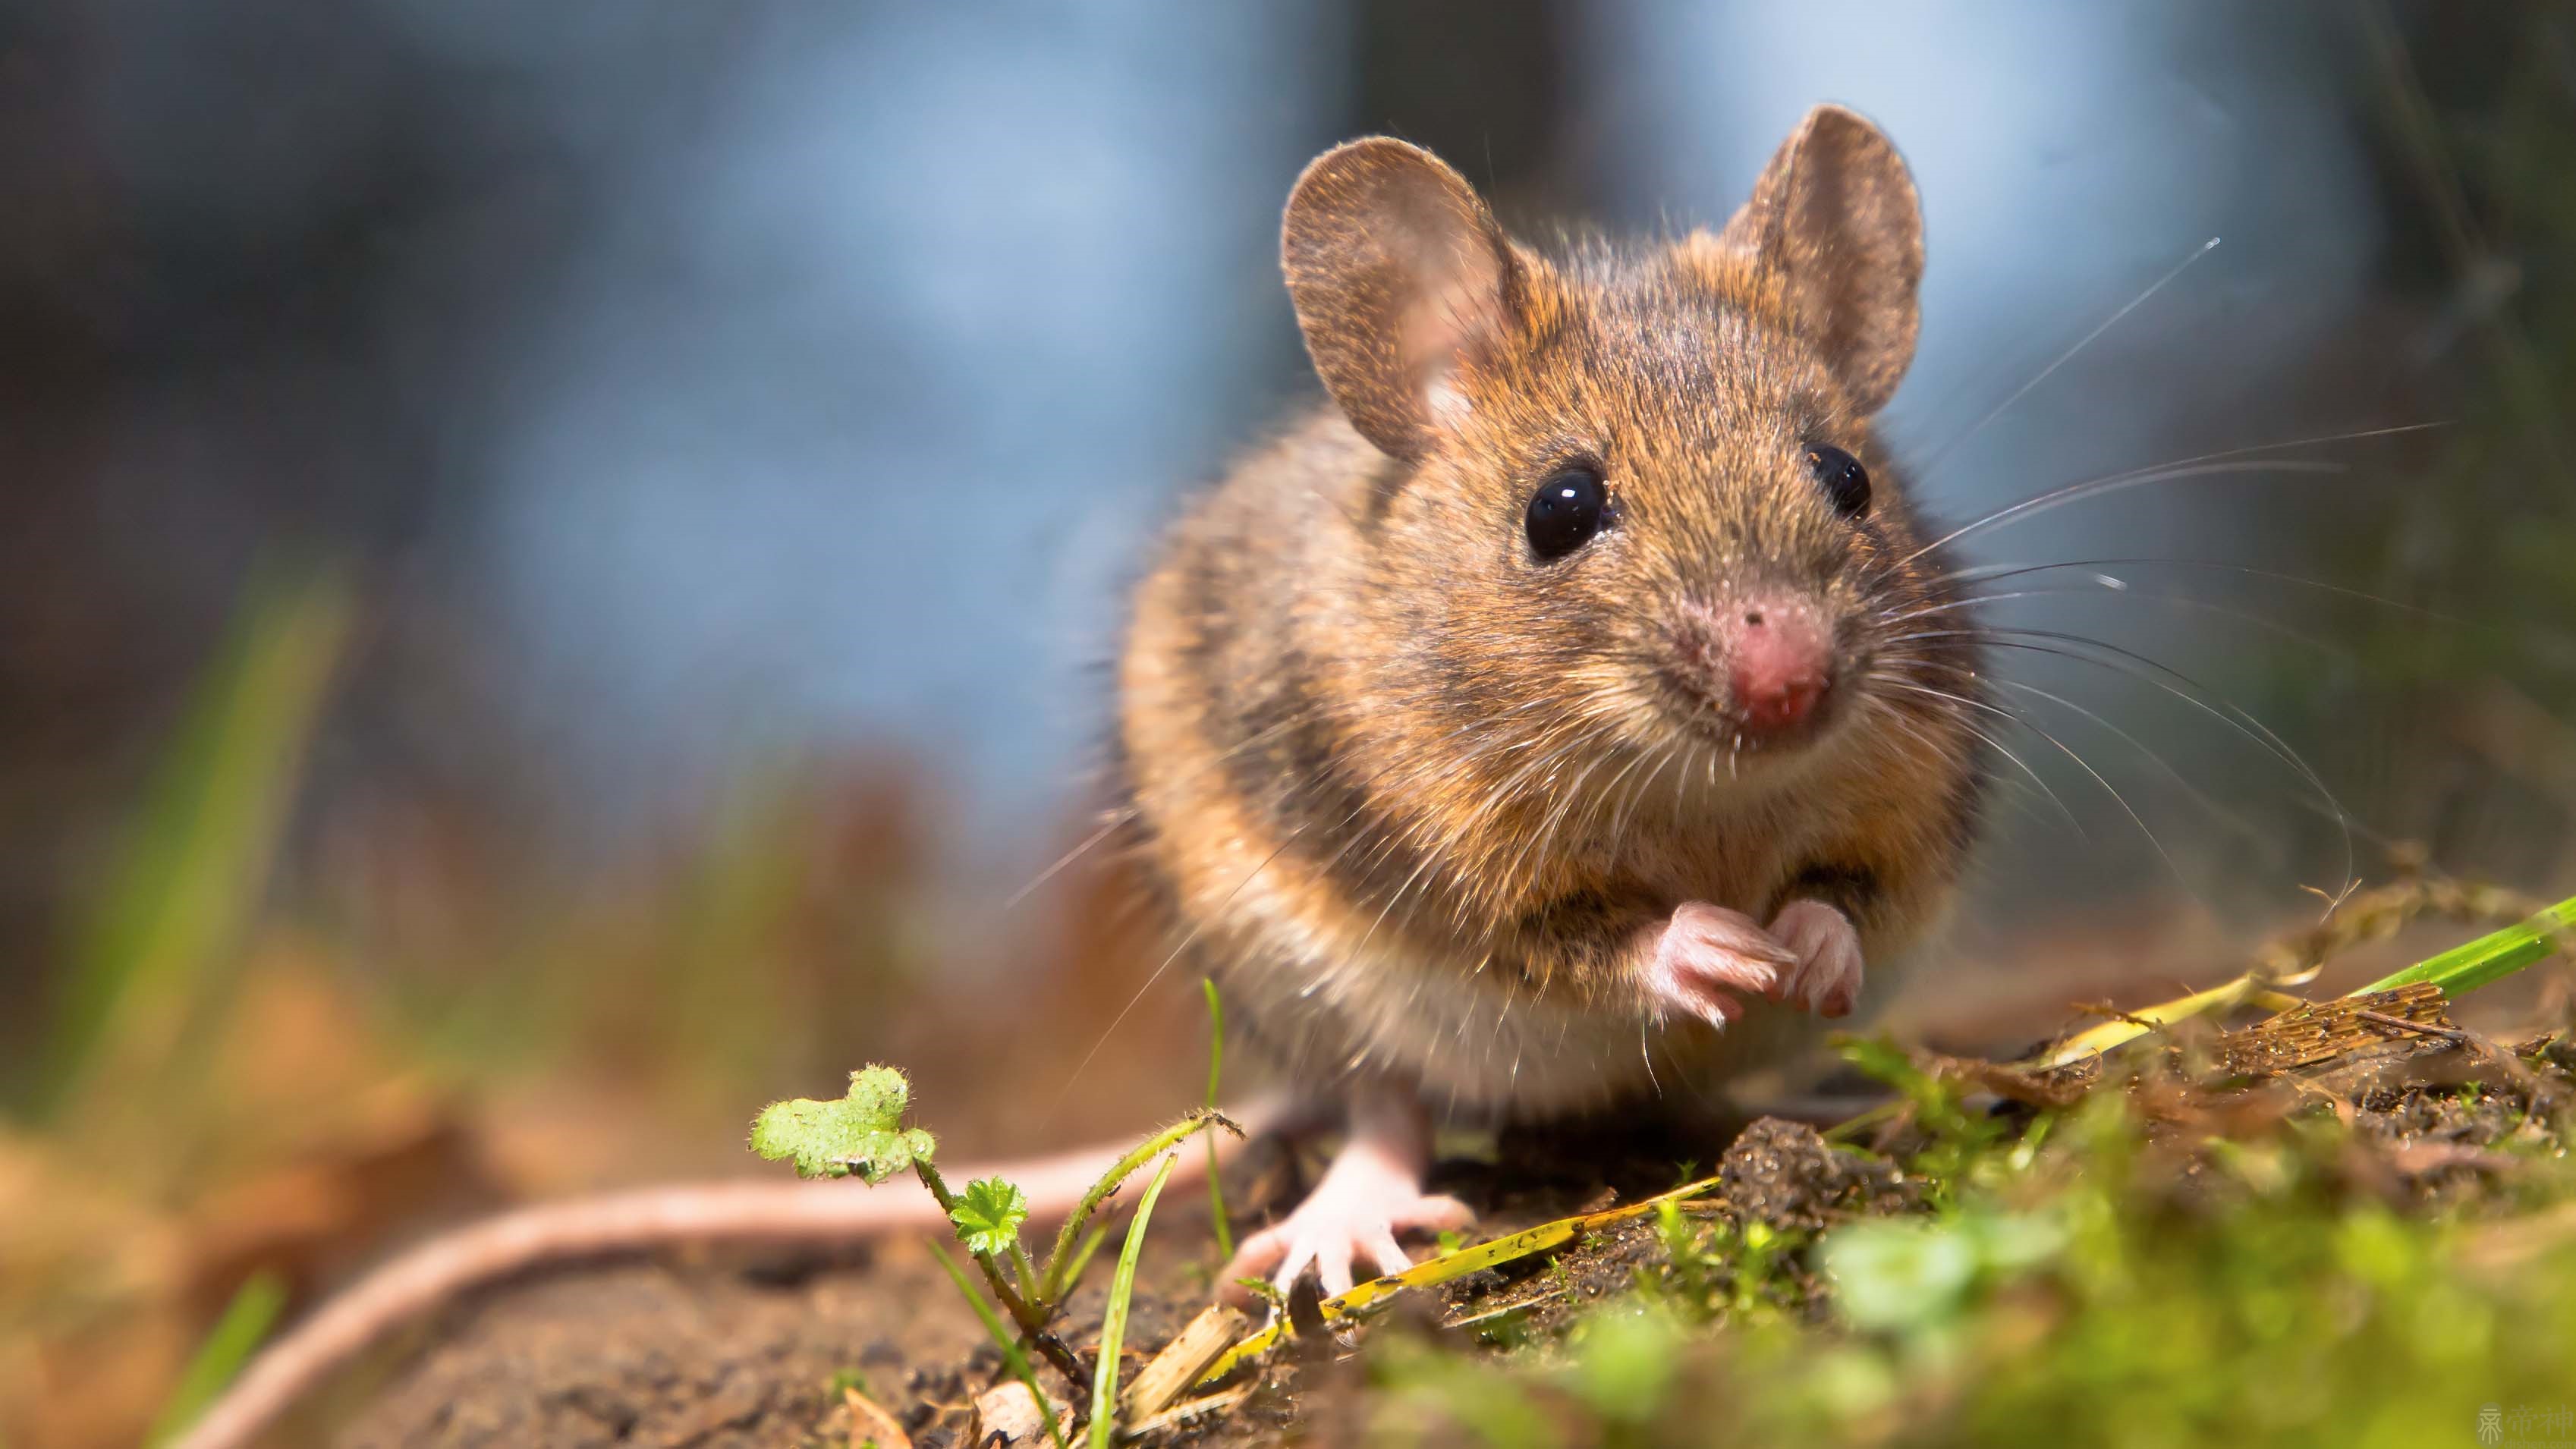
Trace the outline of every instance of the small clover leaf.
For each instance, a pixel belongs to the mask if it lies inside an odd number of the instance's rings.
[[[1006,1254],[1019,1243],[1019,1228],[1030,1212],[1024,1192],[1017,1186],[997,1176],[970,1182],[948,1215],[958,1229],[960,1240],[971,1253],[987,1256]]]
[[[872,1185],[911,1167],[914,1160],[931,1158],[935,1144],[929,1133],[899,1125],[908,1101],[908,1082],[893,1067],[873,1066],[851,1074],[848,1093],[840,1100],[793,1099],[770,1104],[753,1123],[750,1147],[767,1160],[792,1159],[800,1177],[840,1177],[855,1173]]]

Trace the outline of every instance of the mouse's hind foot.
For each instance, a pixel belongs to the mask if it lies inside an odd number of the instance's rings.
[[[1473,1221],[1473,1213],[1455,1198],[1423,1192],[1430,1147],[1429,1117],[1412,1093],[1394,1088],[1369,1088],[1351,1101],[1350,1136],[1320,1181],[1288,1217],[1245,1240],[1220,1274],[1220,1293],[1231,1301],[1247,1305],[1252,1295],[1237,1280],[1266,1278],[1283,1295],[1311,1267],[1328,1297],[1352,1287],[1355,1263],[1382,1275],[1401,1272],[1413,1263],[1397,1235],[1462,1228]]]

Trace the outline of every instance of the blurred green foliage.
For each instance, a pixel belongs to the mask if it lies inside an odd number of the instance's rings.
[[[2495,1229],[2460,1216],[2403,1214],[2352,1179],[2350,1132],[2318,1109],[2257,1140],[2180,1158],[2150,1136],[2125,1095],[2112,1090],[2054,1119],[2040,1151],[1993,1141],[1940,1148],[1968,1177],[1927,1217],[1861,1220],[1831,1230],[1808,1255],[1674,1214],[1665,1219],[1667,1260],[1548,1348],[1509,1357],[1469,1357],[1420,1340],[1395,1342],[1373,1364],[1378,1442],[1646,1445],[2097,1445],[2133,1449],[2225,1443],[2409,1446],[2473,1442],[2480,1407],[2576,1408],[2576,1231],[2505,1267],[2485,1253]],[[2576,1184],[2560,1144],[2540,1163],[2535,1198],[2564,1205]],[[1828,1316],[1796,1284],[1803,1257],[1831,1295]]]
[[[171,1083],[183,1080],[192,1028],[219,1002],[262,902],[331,677],[349,632],[352,599],[336,573],[301,571],[273,576],[255,591],[219,662],[191,706],[106,891],[88,913],[88,924],[57,992],[61,1001],[43,1069],[16,1087],[22,1100],[39,1118],[70,1109],[102,1081]]]

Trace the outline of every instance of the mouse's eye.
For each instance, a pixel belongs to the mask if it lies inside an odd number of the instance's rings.
[[[1829,445],[1815,444],[1807,447],[1806,456],[1814,476],[1837,511],[1847,517],[1857,516],[1868,508],[1871,497],[1870,481],[1866,470],[1856,458],[1844,450]]]
[[[1577,466],[1553,474],[1533,493],[1526,511],[1526,533],[1533,550],[1541,560],[1554,560],[1574,552],[1595,536],[1609,519],[1609,497],[1605,482],[1595,469]]]

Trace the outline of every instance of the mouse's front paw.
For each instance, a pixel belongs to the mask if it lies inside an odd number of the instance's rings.
[[[1651,1009],[1659,1016],[1676,1012],[1696,1016],[1720,1028],[1744,1014],[1742,995],[1777,996],[1782,979],[1799,964],[1797,955],[1743,913],[1699,902],[1678,906],[1650,945],[1643,978]]]
[[[1400,1273],[1413,1264],[1396,1236],[1407,1231],[1433,1232],[1463,1228],[1473,1222],[1473,1212],[1453,1196],[1423,1194],[1418,1185],[1398,1174],[1352,1173],[1338,1165],[1287,1218],[1245,1240],[1220,1275],[1220,1295],[1242,1307],[1252,1298],[1237,1280],[1268,1278],[1283,1296],[1310,1267],[1318,1274],[1325,1297],[1336,1296],[1354,1286],[1353,1263],[1371,1265],[1378,1274]]]
[[[1797,1004],[1826,1017],[1843,1017],[1853,1010],[1862,986],[1864,971],[1862,950],[1856,929],[1841,911],[1823,902],[1810,899],[1791,902],[1774,918],[1768,934],[1794,954],[1796,963],[1783,974],[1770,994],[1774,1000]]]

